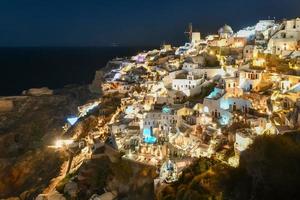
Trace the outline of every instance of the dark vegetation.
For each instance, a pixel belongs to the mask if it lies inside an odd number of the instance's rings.
[[[206,86],[201,88],[201,92],[199,94],[192,96],[188,97],[187,101],[191,102],[192,103],[202,103],[203,99],[211,93],[214,89],[215,85],[214,83],[211,83]]]
[[[185,170],[177,183],[171,185],[161,186],[158,191],[157,196],[159,200],[176,199],[180,200],[213,199],[247,200],[253,199],[257,200],[274,199],[300,199],[300,195],[299,191],[300,185],[299,179],[300,175],[300,132],[278,136],[261,136],[256,139],[249,149],[242,153],[240,161],[240,166],[237,168],[230,168],[217,161],[202,158],[189,168]]]

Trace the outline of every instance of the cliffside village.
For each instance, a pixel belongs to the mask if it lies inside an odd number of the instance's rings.
[[[239,162],[239,156],[253,141],[255,137],[265,134],[283,134],[297,130],[300,126],[300,18],[278,22],[271,20],[261,20],[256,25],[234,32],[229,25],[225,25],[218,30],[218,34],[212,35],[202,38],[199,32],[194,32],[191,26],[188,34],[191,42],[177,48],[164,44],[161,49],[140,53],[128,59],[116,59],[110,62],[116,66],[112,71],[105,75],[105,82],[101,84],[96,77],[90,88],[96,92],[101,91],[105,94],[126,93],[127,97],[121,99],[121,104],[109,126],[109,131],[115,140],[117,149],[125,153],[126,158],[158,167],[161,179],[167,182],[175,181],[183,168],[187,166],[191,159],[202,156],[207,157],[214,157],[232,166],[237,166]]]
[[[89,155],[93,159],[100,158],[104,151],[117,152],[122,152],[122,158],[133,162],[156,167],[158,176],[156,181],[162,183],[170,183],[177,180],[182,170],[188,166],[195,158],[204,157],[212,157],[224,163],[234,167],[239,166],[239,156],[249,147],[256,137],[262,135],[283,134],[300,130],[300,18],[278,22],[271,20],[261,20],[256,25],[234,32],[229,25],[225,25],[218,30],[216,34],[202,38],[200,32],[194,32],[191,25],[188,32],[189,42],[179,47],[164,45],[159,49],[139,53],[131,58],[116,58],[108,63],[113,68],[103,76],[101,70],[97,71],[93,82],[89,87],[92,92],[100,93],[104,96],[117,96],[122,93],[121,102],[110,121],[101,130],[109,135],[111,146],[95,142],[101,133],[88,134],[87,145],[83,142],[75,143],[85,151],[84,155]],[[106,106],[100,101],[96,101],[80,107],[78,116],[68,118],[68,124],[64,127],[66,131],[96,107]],[[55,148],[60,148],[66,145],[73,146],[73,140],[61,140],[56,144]],[[88,149],[84,146],[93,148]]]

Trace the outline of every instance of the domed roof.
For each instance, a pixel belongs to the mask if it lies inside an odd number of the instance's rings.
[[[218,33],[220,34],[224,33],[223,34],[225,33],[229,34],[233,34],[233,30],[232,29],[229,25],[225,24],[224,26],[219,29]]]

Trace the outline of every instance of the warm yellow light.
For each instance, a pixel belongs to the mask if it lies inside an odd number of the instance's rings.
[[[57,148],[61,148],[69,145],[73,143],[73,140],[69,139],[71,140],[57,140],[55,143],[54,147]]]
[[[244,45],[244,43],[242,42],[235,42],[233,46],[237,48],[245,46]]]
[[[256,66],[263,67],[266,61],[265,59],[261,58],[259,59],[257,59],[253,60],[253,65]]]

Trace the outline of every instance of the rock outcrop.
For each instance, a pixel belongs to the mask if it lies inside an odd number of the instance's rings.
[[[9,106],[6,112],[0,112],[0,198],[20,197],[22,193],[22,199],[31,199],[44,190],[49,184],[52,178],[59,176],[62,163],[67,159],[65,154],[48,148],[49,145],[52,145],[57,137],[62,135],[63,130],[62,128],[66,121],[66,117],[77,112],[77,107],[93,97],[85,86],[81,87],[70,87],[55,91],[52,95],[30,96],[19,96],[6,98],[6,101],[10,101],[11,103],[4,102],[9,105],[13,104],[13,107]]]
[[[103,199],[99,197],[110,197],[112,196],[107,194],[113,194],[119,198],[132,199],[139,199],[150,200],[154,199],[154,178],[157,176],[155,167],[147,165],[137,162],[122,158],[120,153],[108,145],[106,144],[99,144],[96,148],[91,159],[83,163],[77,172],[66,178],[70,180],[63,185],[61,183],[57,188],[59,192],[74,199]],[[65,180],[61,181],[65,183]]]
[[[54,91],[49,89],[50,88],[44,87],[40,88],[32,88],[28,90],[23,91],[22,94],[25,95],[36,96],[49,95],[53,95]]]
[[[93,93],[101,94],[101,85],[103,81],[103,78],[104,74],[102,70],[99,70],[95,72],[95,74],[94,78],[92,82],[89,86],[89,90]]]
[[[8,112],[13,110],[14,104],[13,106],[13,101],[9,99],[1,98],[0,101],[0,112]]]

